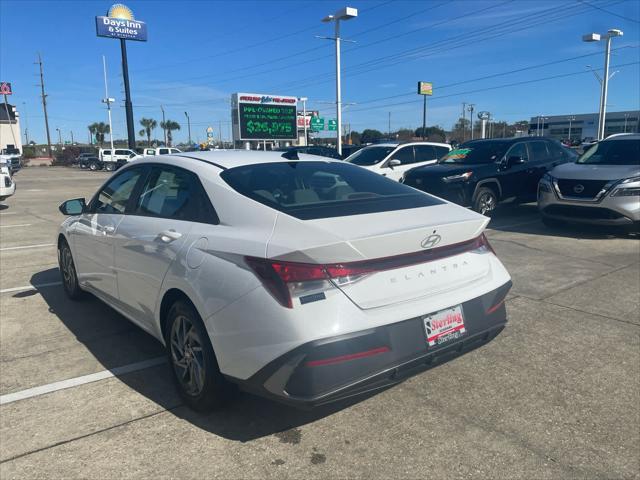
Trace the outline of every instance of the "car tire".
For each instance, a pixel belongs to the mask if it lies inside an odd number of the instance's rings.
[[[95,171],[99,170],[99,166],[97,162],[94,161],[89,163],[88,168],[91,171]]]
[[[167,315],[165,342],[169,362],[171,366],[174,381],[182,398],[188,406],[197,411],[211,411],[227,405],[237,391],[235,385],[227,381],[219,370],[218,363],[206,329],[200,316],[192,304],[186,301],[180,300],[173,304]]]
[[[475,197],[473,203],[473,210],[483,215],[490,216],[495,209],[498,203],[498,199],[495,191],[490,188],[484,187],[480,187],[476,192]]]
[[[551,218],[544,216],[542,218],[542,222],[546,227],[551,228],[559,228],[565,225],[565,222],[564,222],[560,220]]]
[[[108,171],[114,171],[115,169],[115,164],[112,162],[109,162],[105,163],[105,170]]]
[[[79,300],[84,296],[84,292],[80,287],[78,281],[77,273],[71,250],[66,240],[61,240],[58,249],[58,259],[63,287],[68,297],[73,300]]]

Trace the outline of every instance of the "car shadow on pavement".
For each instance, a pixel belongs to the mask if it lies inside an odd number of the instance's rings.
[[[533,235],[582,239],[597,239],[620,238],[639,239],[640,235],[630,233],[625,228],[604,226],[586,225],[568,223],[557,226],[548,226],[543,223],[535,203],[512,205],[507,204],[496,209],[488,226],[489,229],[502,232],[514,232]]]
[[[168,363],[162,365],[117,376],[120,381],[177,417],[185,420],[199,428],[227,439],[243,442],[277,433],[285,443],[295,442],[299,435],[297,427],[321,419],[378,393],[382,390],[311,410],[302,410],[246,393],[239,393],[232,403],[223,410],[207,414],[194,412],[183,404],[172,381]],[[66,295],[61,285],[37,286],[47,284],[60,275],[56,267],[33,274],[31,281],[36,290],[15,293],[14,297],[20,298],[39,294],[46,302],[50,312],[54,314],[99,363],[107,370],[138,362],[165,356],[165,350],[157,340],[89,293],[79,301],[71,301]]]

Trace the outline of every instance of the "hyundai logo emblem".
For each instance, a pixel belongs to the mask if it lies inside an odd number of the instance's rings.
[[[578,184],[574,186],[573,191],[577,194],[579,194],[583,192],[584,191],[584,187],[582,184]]]
[[[421,243],[422,248],[432,248],[438,244],[441,240],[441,236],[437,234],[432,234],[424,239]]]

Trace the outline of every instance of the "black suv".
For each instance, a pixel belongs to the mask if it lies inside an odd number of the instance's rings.
[[[520,138],[477,140],[466,142],[457,149],[453,150],[439,160],[438,164],[420,167],[407,171],[400,182],[461,205],[469,207],[482,214],[489,214],[499,202],[511,200],[521,203],[535,201],[539,179],[549,170],[560,164],[570,162],[569,155],[558,141],[540,137],[522,137]]]

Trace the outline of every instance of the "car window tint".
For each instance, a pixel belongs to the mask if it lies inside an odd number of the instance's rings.
[[[402,165],[406,165],[410,164],[415,163],[415,159],[412,147],[402,147],[392,155],[391,160],[395,159],[400,161]]]
[[[167,154],[169,153],[169,149],[163,148],[161,149],[159,149],[159,154],[162,155]]]
[[[609,140],[598,143],[582,155],[577,161],[577,163],[584,164],[619,165],[640,165],[640,140],[634,139],[621,139],[619,140]]]
[[[541,161],[548,160],[550,157],[547,148],[546,142],[535,141],[530,143],[529,146],[531,150],[533,159],[535,161]]]
[[[137,168],[127,170],[118,175],[114,178],[100,191],[95,199],[92,211],[96,213],[113,214],[123,214],[132,192],[141,174],[141,169]]]
[[[566,158],[568,155],[563,148],[559,145],[553,142],[547,143],[547,147],[551,157],[554,159],[562,158]]]
[[[524,161],[528,161],[528,154],[527,149],[525,143],[518,143],[511,147],[511,148],[506,155],[507,159],[511,157],[521,157]],[[542,143],[540,142],[534,142],[537,143]]]
[[[217,217],[206,194],[197,177],[194,173],[182,169],[154,167],[148,177],[137,201],[135,213],[141,215],[207,223],[218,223]]]
[[[128,155],[130,152],[126,150],[115,150],[115,155]]]
[[[415,162],[423,162],[437,159],[443,155],[438,156],[434,147],[429,145],[414,145],[415,157]]]
[[[103,155],[109,155],[111,154],[111,150],[103,150]]]
[[[446,147],[438,146],[434,146],[434,148],[436,152],[436,158],[440,159],[448,153],[449,153],[450,149]]]
[[[440,200],[397,182],[392,181],[378,174],[346,162],[327,162],[304,161],[300,162],[276,162],[249,165],[227,169],[220,176],[237,192],[258,202],[302,220],[318,219],[417,208],[440,204]]]

